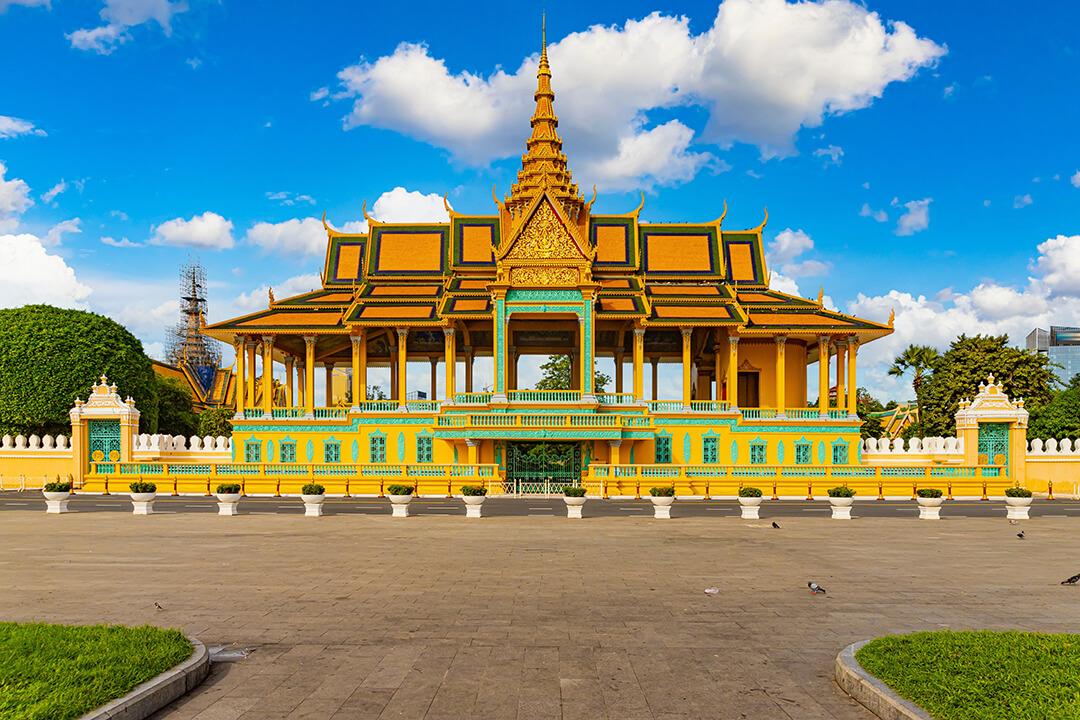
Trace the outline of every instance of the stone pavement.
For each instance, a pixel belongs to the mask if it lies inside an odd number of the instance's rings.
[[[1047,517],[1024,524],[1026,541],[1004,519],[948,518],[935,523],[906,518],[833,521],[819,515],[782,520],[782,530],[732,518],[597,518],[575,521],[559,518],[371,517],[159,515],[144,518],[107,512],[49,516],[15,511],[0,518],[0,619],[70,623],[146,623],[180,627],[210,645],[260,646],[245,661],[216,665],[200,689],[156,715],[155,720],[422,718],[565,718],[634,720],[638,718],[872,718],[833,684],[834,657],[848,643],[885,633],[967,627],[1080,632],[1080,588],[1059,586],[1060,580],[1080,570],[1080,521]],[[813,597],[804,586],[811,579],[830,593]],[[718,597],[703,594],[710,585],[722,588]]]

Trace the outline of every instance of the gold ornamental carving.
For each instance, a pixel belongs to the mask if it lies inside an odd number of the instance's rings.
[[[542,202],[519,235],[513,247],[505,258],[511,260],[582,259],[583,255],[574,242],[570,233],[562,223],[549,203]]]
[[[574,285],[578,283],[578,271],[574,268],[546,267],[522,267],[511,270],[511,285],[541,285],[545,286],[560,285]]]

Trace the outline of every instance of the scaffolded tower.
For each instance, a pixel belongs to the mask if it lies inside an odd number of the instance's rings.
[[[194,256],[189,256],[188,262],[180,267],[181,322],[173,327],[166,358],[169,363],[178,367],[185,365],[193,371],[205,388],[212,382],[214,373],[220,362],[220,351],[208,343],[201,330],[204,325],[207,310],[205,270]]]

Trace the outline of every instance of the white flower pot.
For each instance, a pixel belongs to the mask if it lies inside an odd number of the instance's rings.
[[[574,497],[564,496],[563,498],[567,508],[567,517],[581,519],[582,517],[582,508],[587,498],[583,496],[579,497]]]
[[[829,500],[832,510],[832,519],[851,520],[851,506],[855,498],[851,497],[846,498],[840,497],[831,497],[830,495]]]
[[[325,498],[325,494],[315,495],[301,494],[301,498],[304,503],[305,511],[305,516],[310,517],[319,517],[323,515],[323,505]]]
[[[741,507],[741,519],[759,519],[759,507],[763,500],[763,497],[744,497],[740,496],[738,499]]]
[[[462,496],[466,507],[466,518],[480,518],[482,505],[487,496],[483,495],[479,495],[477,496]]]
[[[675,498],[671,496],[664,497],[660,496],[649,496],[654,506],[654,518],[659,519],[670,519],[670,508]]]
[[[1006,496],[1005,500],[1007,507],[1007,519],[1029,520],[1029,507],[1032,501],[1032,497],[1012,497]]]
[[[215,493],[218,500],[218,515],[233,516],[238,515],[238,504],[241,498],[241,493]]]
[[[926,498],[917,496],[916,499],[918,503],[920,512],[919,517],[921,519],[936,520],[940,519],[940,509],[943,499],[942,497],[934,498]]]
[[[153,514],[153,508],[156,492],[144,493],[130,493],[133,504],[133,515],[148,515]]]
[[[392,517],[408,517],[408,506],[414,495],[408,494],[406,495],[388,495],[392,506]]]
[[[68,499],[71,493],[69,492],[49,492],[45,491],[43,494],[46,500],[47,506],[46,514],[57,514],[69,512],[68,507]]]

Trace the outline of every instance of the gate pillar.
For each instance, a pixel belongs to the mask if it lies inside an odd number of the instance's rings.
[[[90,462],[132,462],[134,434],[138,431],[140,414],[130,397],[122,401],[115,384],[109,386],[106,378],[103,374],[100,384],[95,384],[86,402],[76,399],[75,405],[69,412],[72,429],[72,478],[76,487],[81,487]],[[120,437],[113,437],[116,433],[102,433],[101,439],[93,437],[94,423],[101,423],[102,427],[118,423]]]
[[[971,402],[962,399],[955,417],[957,432],[963,443],[966,466],[1005,465],[1009,478],[1022,487],[1026,480],[1026,436],[1029,413],[1024,408],[1023,398],[1012,402],[990,374],[986,383],[981,383],[977,394]]]

